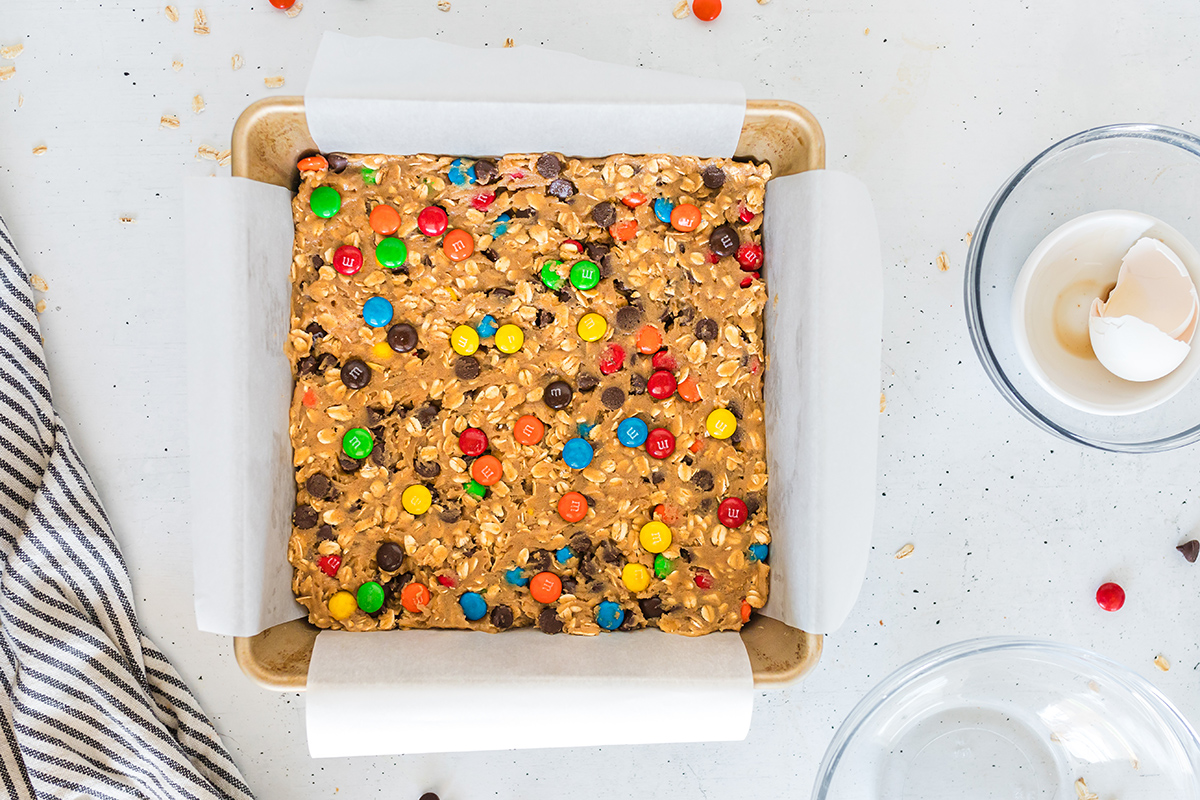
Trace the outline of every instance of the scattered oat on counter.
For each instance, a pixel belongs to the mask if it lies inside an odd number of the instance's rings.
[[[196,155],[197,158],[212,160],[216,161],[220,154],[217,149],[207,145],[202,145],[198,147]]]
[[[19,43],[11,46],[0,47],[0,58],[8,60],[14,60],[24,52],[24,45]]]
[[[515,45],[513,38],[509,37],[505,40],[503,47],[506,48],[513,48]]]
[[[172,63],[172,67],[174,71],[179,72],[183,67],[183,62],[175,59]]]
[[[160,118],[160,128],[166,128],[175,129],[180,127],[180,121],[178,117],[173,115],[162,115]]]
[[[231,159],[231,149],[226,149],[217,153],[216,161],[220,165],[227,165]]]
[[[757,0],[757,1],[759,5],[763,5],[767,4],[772,0]]]
[[[1099,796],[1089,790],[1085,781],[1083,778],[1079,778],[1075,782],[1074,786],[1078,800],[1099,800]]]
[[[868,27],[864,29],[864,36],[865,36],[869,35],[870,31],[870,28]]]
[[[47,292],[49,288],[48,283],[39,275],[33,273],[30,277],[30,283],[34,289],[40,292]]]
[[[966,244],[970,245],[973,237],[973,231],[968,231],[965,236],[965,240]]]
[[[887,405],[887,400],[885,392],[880,392],[880,413],[885,412]]]
[[[284,85],[285,79],[283,75],[277,75],[264,78],[264,83],[267,88],[279,88]]]
[[[11,65],[0,66],[0,81],[6,81],[13,77],[16,71],[15,66]]]
[[[172,22],[177,22],[179,18],[178,8],[173,5],[167,5],[164,10],[167,19]]]
[[[300,14],[303,8],[303,4],[300,2],[296,2],[293,6],[285,11],[286,16],[290,18],[294,18]]]
[[[896,559],[902,559],[908,557],[914,552],[914,544],[908,543],[897,551],[894,557]]]
[[[119,222],[123,224],[132,224],[136,222],[136,218],[129,216],[120,216],[118,219]]]
[[[239,54],[234,54],[231,58],[231,66],[234,71],[241,69],[244,64],[243,57]]]
[[[210,33],[207,23],[207,19],[205,13],[202,9],[198,8],[194,10],[194,23],[193,30],[196,35],[206,35]]]
[[[205,101],[201,95],[197,94],[192,98],[192,109],[195,114],[199,114],[203,112],[206,107]]]
[[[41,155],[47,152],[48,147],[44,145],[35,146],[32,150],[33,155]]]
[[[946,252],[942,251],[938,256],[936,260],[939,271],[946,272],[949,268],[949,259]]]
[[[18,93],[18,99],[17,103],[18,109],[24,105],[24,96],[22,93]]]
[[[1161,653],[1154,658],[1153,663],[1159,670],[1164,672],[1169,671],[1170,667],[1169,662]]]
[[[447,0],[438,0],[437,5],[438,9],[444,12],[449,12],[451,9],[451,3]]]
[[[673,16],[677,19],[681,19],[689,15],[689,11],[688,0],[679,0],[673,11]]]
[[[36,304],[35,308],[38,313],[41,313],[45,311],[47,307],[47,304],[45,300],[39,300]]]

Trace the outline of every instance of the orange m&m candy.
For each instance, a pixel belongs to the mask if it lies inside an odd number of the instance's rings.
[[[558,503],[557,508],[559,515],[566,521],[572,523],[578,522],[586,516],[588,509],[587,499],[582,494],[573,491],[564,495]]]
[[[372,229],[381,236],[387,236],[393,233],[400,227],[400,215],[396,209],[386,204],[374,206],[370,213],[369,222]]]
[[[298,168],[301,172],[327,170],[328,166],[327,160],[321,155],[313,155],[300,160],[297,165]]]
[[[654,325],[645,325],[639,331],[637,337],[637,346],[640,353],[647,354],[652,354],[658,352],[662,345],[662,335]]]
[[[470,234],[460,229],[453,229],[446,233],[442,245],[444,253],[453,261],[458,262],[470,257],[474,253],[475,243]]]
[[[425,610],[431,599],[431,595],[429,589],[423,584],[415,581],[409,583],[404,586],[401,592],[401,603],[406,610],[416,613]]]
[[[747,623],[751,617],[752,609],[748,602],[744,601],[741,604],[740,613],[741,619],[743,623]]]
[[[471,467],[471,475],[475,481],[484,486],[492,486],[502,478],[502,469],[500,460],[494,456],[489,454],[481,456],[474,461]]]
[[[677,206],[671,211],[671,225],[677,230],[684,232],[689,232],[694,230],[700,225],[701,219],[701,214],[699,208],[692,204],[685,203]]]
[[[622,202],[628,207],[635,208],[645,204],[648,200],[647,196],[640,192],[633,192],[622,198]]]
[[[541,603],[551,603],[558,599],[562,592],[562,584],[559,577],[549,572],[540,572],[529,581],[529,588],[532,598]]]
[[[517,420],[513,431],[514,437],[518,443],[526,445],[534,445],[541,441],[545,431],[544,424],[536,417],[532,415],[524,415]]]
[[[677,385],[676,390],[680,397],[687,401],[693,403],[698,402],[702,399],[697,382],[694,378],[689,376],[688,378]]]
[[[636,219],[629,218],[619,221],[610,227],[609,231],[613,238],[622,242],[627,241],[635,236],[637,231],[638,225]]]

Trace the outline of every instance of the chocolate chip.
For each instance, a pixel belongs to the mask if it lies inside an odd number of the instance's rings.
[[[600,262],[609,252],[611,248],[608,244],[597,242],[589,242],[585,244],[585,251],[588,258],[594,262]]]
[[[642,310],[636,306],[628,305],[618,310],[615,320],[617,328],[622,331],[632,331],[640,324],[644,316]]]
[[[693,473],[691,480],[692,484],[702,491],[708,492],[713,490],[714,486],[714,479],[712,473],[708,470],[701,469]]]
[[[454,523],[459,521],[462,516],[462,510],[460,506],[447,506],[440,511],[439,515],[439,519],[446,523]]]
[[[551,179],[557,178],[562,169],[562,162],[554,155],[550,153],[545,153],[539,157],[536,163],[537,172],[544,178]]]
[[[489,159],[480,159],[474,163],[474,174],[477,183],[483,185],[489,184],[496,180],[499,174],[498,168],[495,162]]]
[[[553,409],[561,409],[567,406],[570,402],[573,396],[573,392],[569,384],[562,380],[556,380],[547,386],[543,393],[543,400],[547,406]]]
[[[493,248],[487,248],[480,251],[482,255],[490,261],[494,263],[498,260],[498,255]]]
[[[592,391],[599,386],[599,378],[588,373],[582,373],[577,376],[576,384],[579,392],[587,393]]]
[[[537,621],[538,628],[543,632],[547,634],[557,634],[562,632],[563,628],[563,624],[558,618],[554,608],[547,607],[542,609],[538,616]]]
[[[701,498],[701,499],[698,505],[698,513],[702,514],[706,514],[710,512],[716,504],[715,498],[708,496]]]
[[[719,332],[719,327],[717,322],[711,318],[705,317],[698,321],[695,326],[695,335],[697,339],[707,342],[715,340]]]
[[[590,559],[579,561],[578,568],[581,575],[585,578],[590,580],[598,577],[602,570],[598,564]]]
[[[419,476],[426,478],[435,478],[440,474],[441,468],[439,463],[435,461],[414,460],[414,469]]]
[[[621,624],[617,630],[625,631],[632,630],[638,626],[638,622],[634,614],[630,610],[626,610]]]
[[[489,296],[500,297],[511,297],[514,293],[512,289],[505,287],[493,287],[485,290],[485,294]]]
[[[359,359],[351,359],[344,364],[341,369],[341,380],[348,388],[356,390],[366,387],[371,379],[372,371],[366,363]]]
[[[704,184],[708,189],[715,190],[720,189],[724,184],[727,176],[721,167],[714,165],[708,165],[701,170],[701,177]]]
[[[613,283],[614,289],[625,298],[628,302],[632,303],[638,296],[638,290],[627,287],[619,278],[614,278]]]
[[[549,569],[553,555],[547,549],[538,549],[530,552],[527,560],[527,564],[530,568],[540,572]]]
[[[332,487],[332,483],[327,476],[321,473],[315,473],[307,479],[305,486],[310,495],[316,498],[323,499],[327,498]]]
[[[554,294],[561,301],[559,302],[568,303],[573,299],[569,289],[565,286]]]
[[[564,577],[562,580],[562,594],[575,595],[578,587],[578,583],[575,579],[568,577]]]
[[[612,565],[620,565],[625,561],[619,549],[611,540],[605,539],[600,542],[596,548],[596,557],[605,563]]]
[[[587,494],[582,494],[589,507],[595,507],[595,500],[592,496]]]
[[[660,618],[662,611],[662,602],[659,597],[655,596],[638,600],[642,614],[647,620]]]
[[[374,445],[370,456],[373,463],[384,468],[389,466],[389,461],[387,457],[385,445],[382,438],[377,438]]]
[[[624,404],[626,396],[624,391],[617,387],[610,386],[604,389],[601,396],[601,402],[606,408],[613,409],[619,408]]]
[[[481,367],[479,362],[474,356],[460,356],[455,363],[455,373],[457,378],[464,381],[477,379],[481,373]]]
[[[514,621],[514,615],[512,610],[509,606],[499,605],[493,608],[490,613],[490,618],[491,624],[497,628],[503,629],[507,629],[511,627]]]
[[[660,321],[663,323],[665,331],[669,332],[673,326],[677,317],[677,313],[668,309],[660,317]]]
[[[731,398],[726,405],[726,407],[733,415],[736,419],[741,420],[742,418],[742,413],[739,402]]]
[[[688,550],[684,548],[680,548],[680,556],[685,562],[691,563],[693,559],[692,553]]]
[[[421,427],[428,429],[440,411],[439,407],[432,404],[426,404],[416,411],[416,415]]]
[[[386,583],[385,588],[389,596],[398,596],[406,585],[412,582],[414,576],[412,572],[405,572],[396,576]]]
[[[654,485],[662,484],[665,480],[665,476],[659,471],[656,470],[651,473],[651,480]]]
[[[331,369],[337,368],[340,363],[334,354],[324,353],[317,358],[317,371],[322,374]]]
[[[316,533],[316,536],[319,541],[332,541],[337,539],[332,526],[326,523],[319,526]]]
[[[1194,540],[1189,540],[1176,548],[1184,557],[1190,563],[1194,563],[1200,553],[1200,541]]]
[[[397,543],[389,541],[381,544],[377,550],[376,557],[377,564],[380,570],[387,572],[394,572],[400,569],[403,564],[405,553],[404,549]]]
[[[645,394],[647,389],[647,379],[643,376],[635,373],[631,373],[630,378],[630,389],[629,394],[633,396]]]
[[[343,472],[350,473],[357,471],[362,466],[362,459],[353,459],[343,453],[338,453],[338,463]]]
[[[583,532],[578,532],[571,537],[569,546],[574,553],[581,558],[590,553],[593,548],[592,542],[589,536]]]
[[[748,495],[743,499],[747,507],[747,517],[752,517],[761,507],[763,501],[759,495]]]
[[[522,219],[535,218],[537,214],[536,210],[531,208],[512,208],[509,212],[513,218]]]
[[[414,349],[418,343],[419,338],[416,330],[412,325],[405,323],[398,323],[390,327],[387,333],[387,341],[389,346],[398,353],[405,353]]]
[[[307,356],[300,358],[297,362],[297,375],[302,376],[311,375],[316,373],[316,359],[311,356]]]
[[[729,441],[732,445],[737,446],[743,442],[744,438],[744,433],[740,427],[737,427],[729,437]]]
[[[547,186],[547,194],[556,197],[561,200],[565,200],[576,193],[576,186],[570,181],[563,178],[556,178]]]
[[[327,335],[326,331],[320,324],[315,321],[308,323],[305,329],[314,339],[320,339]]]
[[[311,261],[312,265],[315,270],[319,270],[325,264],[320,254],[313,254],[311,257]]]
[[[431,792],[425,792],[418,800],[440,800],[439,796],[435,793]]]
[[[599,226],[603,228],[607,228],[611,226],[616,222],[617,216],[615,207],[611,202],[605,201],[594,206],[591,213],[592,220]]]
[[[555,316],[552,312],[538,308],[534,323],[535,327],[542,328],[553,323],[555,319]]]
[[[349,163],[349,159],[344,155],[335,153],[325,155],[330,170],[335,173],[341,173],[345,170]]]
[[[419,348],[414,351],[414,355],[421,360],[423,360],[428,357],[428,353],[424,348]]]
[[[319,513],[309,505],[298,505],[294,511],[292,517],[294,525],[298,528],[303,529],[309,529],[315,527],[319,520]]]
[[[719,256],[731,256],[737,252],[740,242],[739,233],[730,225],[721,225],[714,229],[710,235],[709,246],[712,251]]]

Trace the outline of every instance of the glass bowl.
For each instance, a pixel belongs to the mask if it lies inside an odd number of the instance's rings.
[[[1189,241],[1200,247],[1200,137],[1178,130],[1150,124],[1121,124],[1086,130],[1051,146],[1015,173],[991,201],[978,224],[968,252],[965,279],[965,304],[970,337],[984,369],[1001,394],[1025,417],[1047,431],[1068,440],[1099,449],[1122,452],[1155,452],[1183,446],[1200,439],[1200,380],[1192,381],[1171,399],[1143,412],[1116,416],[1095,414],[1068,405],[1048,392],[1027,369],[1014,338],[1012,300],[1019,273],[1028,256],[1047,235],[1067,221],[1091,212],[1118,209],[1141,212],[1164,221]]]
[[[1200,738],[1169,701],[1145,680],[1121,666],[1086,650],[1045,641],[990,637],[964,642],[932,652],[899,669],[867,694],[837,732],[824,757],[813,794],[815,800],[921,800],[1005,798],[1009,800],[1074,800],[1080,796],[1079,778],[1100,798],[1185,800],[1200,797]]]

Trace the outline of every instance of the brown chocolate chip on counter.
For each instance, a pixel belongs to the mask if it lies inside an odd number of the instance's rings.
[[[331,541],[336,540],[336,535],[331,525],[326,523],[319,526],[317,530],[316,535],[318,541]]]
[[[562,632],[563,628],[563,623],[558,619],[557,614],[554,608],[547,607],[542,609],[539,614],[537,620],[538,628],[543,632],[549,634],[557,634]]]
[[[320,339],[327,335],[327,333],[321,325],[315,321],[308,323],[305,329],[314,339]]]
[[[601,401],[604,406],[609,409],[615,409],[619,408],[624,404],[626,397],[625,393],[621,388],[611,386],[604,389],[601,396]]]
[[[720,189],[724,184],[726,179],[726,175],[723,169],[716,165],[708,165],[701,170],[701,178],[706,188],[713,190]]]
[[[448,506],[439,511],[439,518],[442,522],[449,523],[454,523],[459,521],[462,516],[462,509],[458,506]]]
[[[582,373],[577,376],[576,384],[579,392],[587,393],[592,391],[599,386],[599,378],[588,373]]]
[[[310,529],[316,526],[319,520],[319,513],[309,505],[298,505],[292,514],[293,523],[297,528],[304,529]]]
[[[562,169],[562,162],[554,155],[550,153],[545,153],[539,157],[536,163],[536,169],[541,176],[549,180],[558,177]]]
[[[712,473],[708,470],[702,469],[697,471],[692,475],[691,482],[699,489],[706,492],[714,490],[714,479]]]
[[[317,362],[315,358],[311,356],[307,356],[300,358],[297,362],[297,372],[298,376],[312,375],[316,373],[316,368]]]
[[[463,380],[473,380],[479,377],[481,373],[481,367],[479,362],[474,356],[460,356],[455,363],[455,374],[458,379]]]
[[[631,373],[630,378],[630,389],[629,394],[633,396],[645,394],[647,389],[647,380],[645,377],[635,373]]]
[[[474,163],[474,171],[475,179],[478,184],[485,185],[489,184],[496,180],[499,175],[499,171],[495,162],[489,159],[480,159]]]
[[[323,499],[327,498],[332,487],[332,483],[326,475],[318,472],[311,475],[307,480],[305,486],[310,495],[316,498]]]
[[[387,333],[387,341],[389,346],[398,353],[407,353],[415,348],[419,339],[417,331],[412,325],[405,323],[398,323],[390,327]]]
[[[1189,563],[1195,563],[1200,552],[1200,541],[1194,540],[1189,540],[1176,548]]]
[[[719,332],[719,327],[717,322],[713,318],[705,317],[698,321],[695,326],[695,335],[697,339],[706,342],[715,340]]]
[[[510,607],[503,605],[493,607],[490,613],[490,620],[493,626],[502,629],[507,629],[512,626],[514,619],[514,614]]]
[[[612,202],[604,201],[594,206],[591,213],[592,220],[599,226],[606,229],[615,223],[617,218],[616,209]]]
[[[332,172],[340,174],[345,170],[349,163],[349,159],[344,155],[336,153],[330,153],[325,156],[330,169]]]
[[[731,225],[721,225],[714,229],[710,235],[709,246],[714,253],[722,257],[734,255],[737,251],[740,244],[740,238],[737,232]]]
[[[370,382],[372,371],[366,363],[359,359],[351,359],[344,364],[341,369],[341,380],[346,387],[355,390],[364,388]]]
[[[642,320],[644,315],[641,309],[635,306],[627,305],[618,310],[616,317],[616,325],[619,330],[624,331],[631,331],[638,327]]]
[[[647,620],[659,618],[662,613],[662,601],[658,596],[645,598],[638,601],[642,614]]]
[[[547,194],[564,201],[568,198],[576,194],[576,186],[570,181],[564,178],[555,178],[547,187]]]
[[[378,549],[376,555],[376,559],[379,569],[386,572],[395,572],[401,568],[405,555],[404,549],[398,543],[389,541],[381,544]]]
[[[538,308],[534,323],[535,327],[542,328],[553,323],[555,319],[555,316],[552,312]]]
[[[543,400],[547,406],[555,410],[565,408],[570,402],[573,396],[573,392],[569,384],[562,380],[556,380],[547,386],[543,393]]]
[[[439,796],[435,793],[431,792],[425,792],[418,800],[440,800]]]
[[[350,473],[355,472],[362,466],[362,460],[351,458],[343,453],[338,453],[338,463],[343,472]]]
[[[414,463],[414,469],[419,476],[426,478],[435,478],[440,474],[441,468],[439,463],[435,461],[423,461],[415,458]]]

